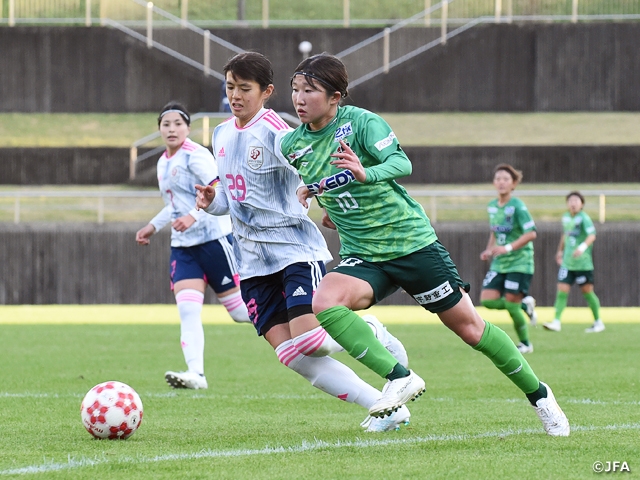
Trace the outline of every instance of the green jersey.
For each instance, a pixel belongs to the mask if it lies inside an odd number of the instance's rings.
[[[489,216],[490,228],[495,238],[496,245],[501,246],[514,242],[524,234],[536,230],[535,223],[526,206],[520,199],[513,197],[503,206],[499,206],[498,199],[491,200],[487,209]],[[491,264],[490,270],[500,273],[508,273],[515,272],[529,274],[534,274],[534,251],[532,242],[528,242],[525,246],[511,252],[494,257]]]
[[[305,184],[316,196],[319,205],[325,209],[330,219],[336,226],[341,242],[340,256],[355,256],[369,262],[379,262],[402,257],[436,242],[437,236],[422,206],[410,196],[394,179],[411,174],[411,163],[401,148],[390,126],[379,116],[363,109],[352,106],[338,107],[337,115],[329,124],[319,131],[311,131],[306,124],[285,135],[281,143],[281,151],[289,163],[296,168]],[[364,183],[358,182],[351,171],[339,168],[330,164],[335,158],[330,156],[341,149],[340,140],[348,144],[365,167],[366,179]]]
[[[564,240],[564,248],[562,266],[568,270],[577,271],[588,271],[594,269],[592,254],[593,244],[590,245],[584,253],[576,258],[573,257],[573,254],[580,244],[590,235],[594,235],[596,230],[592,221],[588,214],[583,211],[579,211],[574,217],[568,212],[563,215],[562,220]]]

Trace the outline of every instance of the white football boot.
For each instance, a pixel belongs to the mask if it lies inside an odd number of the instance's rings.
[[[424,393],[425,389],[425,381],[411,370],[409,376],[400,378],[392,381],[388,381],[383,388],[382,395],[373,406],[370,407],[369,414],[373,417],[382,417],[389,416],[410,400],[414,400]]]
[[[546,432],[552,436],[569,436],[570,432],[570,427],[569,422],[566,416],[559,406],[550,387],[544,383],[540,382],[547,388],[547,397],[541,399],[536,402],[536,406],[533,407],[541,421]]]
[[[605,326],[601,319],[599,319],[594,322],[592,326],[586,329],[585,330],[586,333],[596,333],[601,332],[605,330]]]
[[[397,411],[386,417],[382,418],[376,418],[369,415],[361,424],[362,428],[366,428],[365,432],[383,432],[395,430],[396,431],[400,430],[401,425],[409,425],[411,416],[408,408],[403,404]]]
[[[516,347],[521,354],[531,353],[534,351],[533,346],[531,342],[527,345],[521,342]]]
[[[561,323],[559,319],[555,319],[551,322],[545,323],[543,324],[543,328],[550,331],[560,332],[561,330]]]
[[[165,381],[172,387],[178,389],[182,388],[187,389],[208,389],[208,384],[205,376],[192,372],[179,372],[167,371],[165,374]]]
[[[523,298],[521,302],[525,304],[526,308],[525,312],[526,312],[530,319],[530,326],[537,326],[537,314],[535,310],[536,305],[536,301],[533,297],[528,295]]]
[[[382,344],[400,364],[406,368],[408,367],[408,356],[405,348],[401,342],[396,337],[389,333],[386,327],[373,315],[368,314],[362,316],[363,320],[369,325],[376,337]]]

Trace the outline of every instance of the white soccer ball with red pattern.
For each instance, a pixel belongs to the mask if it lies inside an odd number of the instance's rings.
[[[86,395],[81,404],[81,416],[83,425],[90,434],[96,438],[103,439],[125,439],[131,436],[140,426],[143,416],[143,406],[139,396],[133,388],[126,384],[116,381],[107,381],[94,386]]]

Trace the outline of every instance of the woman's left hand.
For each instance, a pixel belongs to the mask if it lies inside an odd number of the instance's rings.
[[[342,150],[331,155],[331,157],[337,158],[330,163],[338,168],[347,169],[351,171],[357,181],[364,183],[366,179],[366,172],[358,157],[344,140],[340,140],[341,149]]]

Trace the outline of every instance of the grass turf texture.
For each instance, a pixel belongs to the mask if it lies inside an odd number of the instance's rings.
[[[150,306],[25,306],[0,308],[3,368],[3,381],[0,390],[0,478],[229,478],[307,478],[311,475],[318,478],[591,478],[594,461],[627,461],[632,471],[640,464],[637,447],[640,436],[640,416],[636,365],[640,359],[638,309],[602,309],[607,328],[602,334],[584,335],[589,317],[585,309],[567,309],[563,332],[556,334],[537,328],[531,334],[537,351],[527,357],[540,378],[550,384],[573,426],[569,438],[549,438],[521,393],[480,354],[467,347],[419,307],[377,307],[372,309],[406,345],[412,367],[427,380],[427,393],[411,406],[412,424],[399,432],[366,435],[358,425],[367,414],[362,408],[330,398],[278,363],[272,350],[248,325],[231,325],[220,307],[206,306],[206,363],[210,390],[200,391],[171,391],[161,378],[165,369],[180,369],[183,361],[178,342],[179,329],[174,305]],[[131,384],[143,399],[145,416],[140,430],[127,441],[94,441],[81,425],[78,405],[91,386],[111,378]],[[350,365],[366,380],[381,388],[383,381],[343,353],[336,357]],[[510,335],[513,331],[503,315],[481,311],[488,318],[499,320]],[[540,310],[543,321],[552,314],[550,308]],[[42,324],[56,319],[59,324]],[[20,324],[6,324],[13,318]]]
[[[563,113],[379,113],[390,123],[402,146],[529,145],[640,145],[640,112],[568,112]],[[130,147],[133,142],[157,130],[157,113],[101,114],[96,113],[76,114],[60,113],[52,114],[0,113],[0,146],[10,147]],[[203,126],[199,119],[192,124],[193,140],[202,142],[202,133],[195,132]],[[221,119],[212,118],[210,124],[212,130]]]

